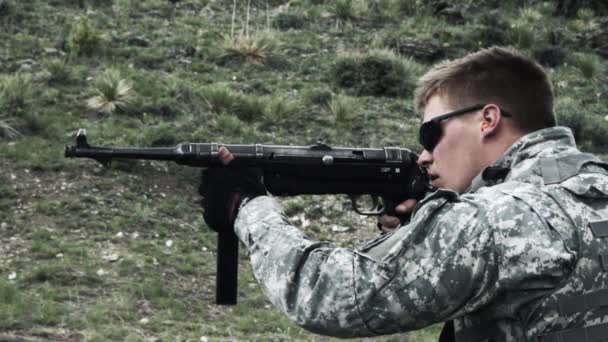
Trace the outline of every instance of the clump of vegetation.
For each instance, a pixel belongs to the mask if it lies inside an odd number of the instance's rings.
[[[263,117],[265,113],[266,107],[266,103],[265,99],[258,96],[252,95],[239,95],[236,100],[233,104],[231,112],[243,121],[252,122]]]
[[[299,107],[297,102],[286,98],[277,97],[273,97],[266,101],[264,112],[265,118],[270,121],[275,122],[280,122],[286,120],[295,115],[299,111]]]
[[[215,85],[202,89],[202,97],[205,104],[208,110],[218,114],[226,112],[230,112],[237,97],[235,93],[227,87],[222,85]]]
[[[392,5],[395,7],[396,11],[402,13],[406,15],[414,15],[422,9],[427,10],[424,6],[426,2],[421,0],[395,0]]]
[[[235,92],[224,86],[212,86],[202,90],[202,98],[209,110],[217,114],[232,114],[244,121],[252,121],[264,116],[266,104],[264,100],[258,96],[246,95]]]
[[[236,117],[231,115],[225,114],[220,114],[216,119],[217,128],[221,132],[227,134],[236,135],[242,133],[242,122]]]
[[[235,23],[237,8],[237,2],[233,1],[231,32],[229,36],[224,38],[223,47],[224,53],[220,56],[219,60],[223,65],[231,62],[240,64],[247,63],[259,66],[266,66],[272,64],[275,59],[279,57],[279,53],[280,43],[276,36],[267,27],[265,31],[256,31],[252,33],[249,29],[250,13],[250,1],[248,1],[246,11],[246,18],[244,26],[240,33],[235,35]]]
[[[332,67],[331,74],[334,84],[341,88],[347,89],[360,96],[370,95],[371,96],[387,96],[391,97],[408,96],[413,88],[415,81],[415,76],[412,69],[405,60],[389,50],[373,50],[366,53],[350,53],[344,54],[338,57]]]
[[[328,108],[330,112],[334,117],[335,121],[342,123],[347,122],[353,119],[357,116],[357,112],[358,104],[355,98],[341,94],[337,94],[328,104]]]
[[[588,108],[588,112],[582,113],[580,109],[580,104],[572,98],[567,97],[558,99],[556,106],[556,113],[559,125],[566,126],[572,129],[575,138],[578,144],[582,146],[584,150],[600,151],[608,149],[608,141],[606,138],[608,135],[608,122],[604,116],[599,113],[600,108]]]
[[[332,2],[329,8],[329,11],[332,17],[335,21],[337,27],[347,25],[363,19],[368,10],[366,2],[361,0],[337,0]]]
[[[594,79],[598,77],[602,74],[603,70],[602,62],[598,56],[591,54],[577,54],[571,61],[573,65],[580,73],[585,79],[590,80]]]
[[[528,49],[532,48],[535,44],[536,40],[536,36],[538,35],[537,31],[533,28],[526,24],[516,24],[511,27],[510,35],[510,39],[513,44],[518,47],[524,49]]]
[[[326,105],[332,100],[333,94],[330,89],[326,88],[315,88],[307,90],[304,94],[305,102],[314,105]]]
[[[13,74],[15,75],[0,76],[0,112],[6,115],[11,114],[16,114],[22,112],[33,96],[31,75],[20,73]]]
[[[92,26],[89,20],[86,16],[82,16],[74,23],[68,35],[66,43],[66,48],[71,55],[78,56],[92,56],[100,49],[102,41],[100,33],[96,28]]]
[[[223,46],[224,50],[224,54],[220,57],[220,61],[224,64],[228,64],[231,62],[235,62],[239,64],[248,63],[259,66],[264,66],[272,64],[273,60],[279,56],[279,50],[280,44],[275,35],[269,32],[260,32],[251,34],[240,34],[235,37],[225,38]]]
[[[111,114],[118,111],[128,112],[135,100],[135,95],[130,83],[122,77],[120,72],[115,69],[108,69],[98,77],[95,83],[95,91],[97,95],[87,100],[87,107],[91,110],[103,114]]]
[[[273,22],[273,26],[281,30],[298,29],[302,29],[306,25],[308,18],[304,12],[299,11],[297,12],[280,12],[274,17]]]
[[[65,59],[52,59],[45,64],[46,69],[49,73],[49,77],[48,82],[51,83],[65,83],[69,81],[72,77],[72,69]]]
[[[471,39],[483,47],[488,47],[494,45],[506,45],[509,40],[510,25],[508,21],[503,18],[498,11],[492,11],[481,15],[478,21],[479,28],[476,28],[472,33]]]

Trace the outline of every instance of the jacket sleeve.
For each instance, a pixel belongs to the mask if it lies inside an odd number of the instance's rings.
[[[512,261],[502,259],[502,248],[497,248],[495,241],[495,225],[527,225],[537,228],[544,225],[541,219],[527,208],[495,200],[490,204],[479,199],[471,200],[464,198],[453,201],[443,193],[438,193],[422,201],[409,224],[354,249],[338,248],[328,243],[311,240],[289,223],[276,202],[271,197],[258,197],[244,206],[238,216],[235,227],[237,234],[249,251],[254,273],[270,301],[299,325],[311,331],[326,335],[342,337],[362,337],[413,330],[471,312],[493,301],[500,295],[501,283],[499,268]],[[525,256],[519,255],[516,261],[525,267]],[[500,216],[513,218],[512,222],[498,220]],[[514,201],[511,197],[503,196],[504,201]],[[509,208],[502,212],[491,208]]]

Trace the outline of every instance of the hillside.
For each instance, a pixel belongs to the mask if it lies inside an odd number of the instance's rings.
[[[556,111],[561,124],[572,127],[582,150],[608,155],[608,6],[592,1],[562,1],[312,0],[222,0],[0,0],[0,273],[0,339],[34,341],[120,341],[327,340],[297,327],[268,305],[252,275],[247,257],[241,252],[238,306],[215,307],[215,235],[205,226],[200,213],[197,193],[199,170],[161,162],[119,162],[105,168],[94,161],[65,159],[63,153],[64,145],[73,143],[77,129],[86,128],[90,144],[116,146],[171,146],[181,142],[207,142],[309,145],[320,141],[335,146],[400,146],[418,150],[417,132],[420,119],[411,102],[414,81],[436,62],[492,45],[514,46],[543,64],[549,72],[557,98]],[[373,218],[362,218],[351,211],[349,199],[338,196],[310,196],[282,199],[288,215],[311,237],[350,247],[378,233]],[[436,341],[440,326],[406,334],[411,341]],[[369,339],[375,341],[404,340],[403,334]]]

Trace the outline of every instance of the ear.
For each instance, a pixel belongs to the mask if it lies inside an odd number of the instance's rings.
[[[487,104],[482,110],[482,119],[480,123],[480,128],[482,136],[486,137],[491,136],[497,133],[498,127],[502,117],[502,114],[500,109],[497,105],[493,104]]]

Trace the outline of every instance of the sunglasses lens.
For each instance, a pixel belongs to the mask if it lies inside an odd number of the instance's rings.
[[[425,150],[432,152],[439,140],[441,133],[441,127],[438,122],[429,121],[424,123],[420,126],[419,133],[419,141]]]

